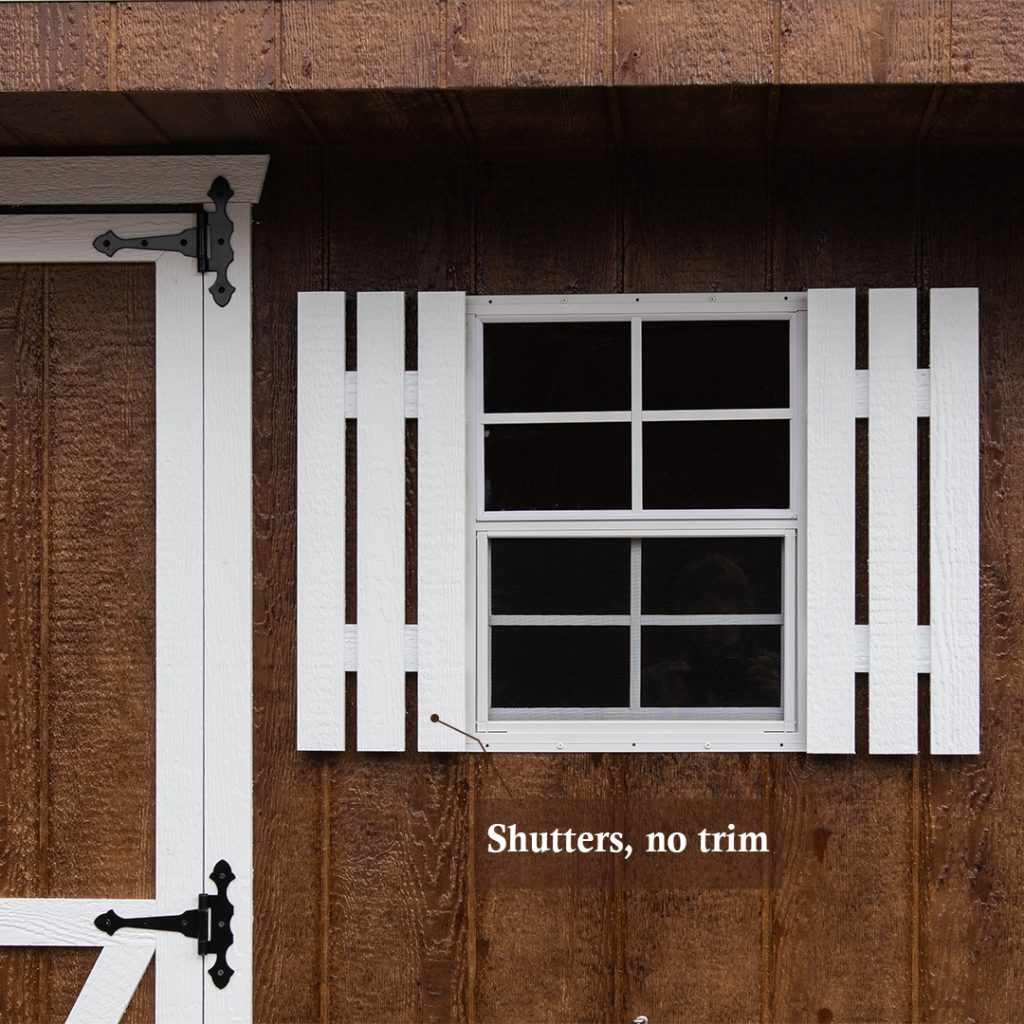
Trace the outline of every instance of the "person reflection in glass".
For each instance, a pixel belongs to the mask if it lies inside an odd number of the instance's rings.
[[[642,705],[648,707],[778,707],[781,702],[779,626],[751,626],[736,623],[723,625],[643,626]],[[672,612],[684,615],[746,615],[754,611],[754,592],[743,570],[732,560],[720,554],[708,554],[683,567],[672,586]]]

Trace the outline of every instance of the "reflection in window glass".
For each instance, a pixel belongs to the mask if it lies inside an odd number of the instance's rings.
[[[738,624],[719,626],[643,626],[641,633],[641,702],[643,707],[780,707],[782,690],[782,626],[751,626]]]
[[[641,612],[647,614],[782,614],[783,541],[781,537],[709,537],[705,538],[650,538],[642,540],[642,583]]]

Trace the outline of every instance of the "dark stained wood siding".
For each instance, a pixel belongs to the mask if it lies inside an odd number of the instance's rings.
[[[154,886],[155,652],[154,285],[151,267],[6,267],[0,268],[0,592],[3,608],[0,629],[0,750],[4,771],[0,779],[0,892],[5,896],[152,898]],[[0,1017],[14,1021],[64,1020],[97,954],[95,950],[0,950]],[[152,1018],[152,977],[138,992],[125,1020],[139,1023]]]
[[[257,827],[257,1020],[621,1021],[645,1012],[653,1021],[1012,1020],[1024,994],[1013,910],[1024,896],[1014,852],[1021,830],[1017,664],[1021,657],[1020,445],[1024,283],[1017,266],[1024,194],[1013,173],[1018,148],[922,140],[937,106],[928,92],[864,94],[846,109],[821,94],[651,94],[646,104],[559,94],[527,124],[516,101],[466,94],[463,143],[275,152],[256,233]],[[982,287],[983,394],[983,756],[974,758],[764,755],[530,756],[298,754],[293,750],[294,628],[294,292],[299,289],[464,288],[471,292],[794,289],[828,285],[925,287],[973,283]],[[608,827],[636,821],[669,801],[700,802],[739,800],[767,827],[775,853],[760,886],[651,889],[620,869],[590,865],[516,888],[480,855],[475,841],[498,812],[545,815],[552,799],[589,810]],[[307,928],[297,939],[280,926],[297,870],[306,882],[299,898]],[[693,130],[683,138],[665,127],[673,113]],[[866,680],[859,683],[859,729],[866,729]]]

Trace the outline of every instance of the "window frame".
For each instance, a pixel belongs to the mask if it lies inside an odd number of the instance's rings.
[[[467,712],[485,748],[491,751],[658,751],[691,750],[753,751],[806,750],[805,600],[806,576],[806,293],[640,294],[571,296],[467,296],[467,630],[470,646],[467,659]],[[496,537],[629,537],[783,536],[784,544],[783,633],[783,714],[781,718],[657,718],[658,708],[644,718],[493,717],[489,707],[488,541]],[[790,325],[790,506],[786,509],[645,510],[636,508],[642,423],[669,420],[724,421],[741,418],[787,419],[768,409],[765,416],[726,417],[724,409],[688,411],[684,417],[661,410],[646,418],[642,413],[641,322],[655,320],[787,320]],[[483,410],[483,329],[488,322],[605,321],[631,322],[631,408],[628,413],[485,414]],[[541,421],[545,418],[573,422],[624,421],[632,423],[633,510],[485,511],[483,428],[500,421]]]

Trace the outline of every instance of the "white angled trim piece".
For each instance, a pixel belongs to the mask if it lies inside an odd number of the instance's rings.
[[[64,1024],[116,1024],[120,1021],[154,954],[154,945],[151,939],[148,944],[121,944],[104,946]]]
[[[418,418],[418,371],[408,371],[404,372],[405,402],[405,418],[410,419]],[[358,371],[346,371],[344,384],[345,392],[345,404],[346,414],[349,419],[355,419],[358,415]]]
[[[808,291],[807,414],[808,457],[807,488],[807,750],[813,753],[852,753],[854,749],[854,619],[855,565],[854,544],[855,480],[855,292],[852,288]]]
[[[203,687],[204,683],[203,616],[204,535],[203,524],[204,369],[203,282],[190,261],[167,253],[156,263],[156,721],[156,900],[160,907],[176,908],[184,895],[194,892],[203,875]],[[159,937],[156,1002],[159,1019],[182,1012],[201,1013],[203,976],[195,970],[195,954],[166,932]]]
[[[240,298],[221,308],[204,289],[204,549],[205,767],[204,876],[222,858],[229,863],[235,876],[229,892],[234,911],[231,926],[234,939],[228,960],[235,972],[226,988],[216,989],[205,977],[204,1024],[251,1021],[252,1006],[252,485],[251,306],[245,298],[251,294],[250,238],[251,228],[250,206],[228,205],[234,225],[235,259],[230,270]]]
[[[157,908],[156,900],[126,899],[4,898],[0,902],[0,946],[88,947],[133,944],[153,947],[155,933],[149,930],[123,929],[111,936],[96,927],[94,918],[111,909],[124,918],[151,915]]]
[[[177,156],[153,156],[35,157],[0,157],[0,205],[62,205],[79,204],[144,205],[205,203],[213,180],[219,176],[225,177],[234,191],[234,202],[253,204],[259,201],[269,160],[267,155],[211,155]]]
[[[358,293],[357,306],[358,423],[357,428],[357,615],[359,630],[357,697],[357,745],[360,750],[404,750],[405,742],[404,626],[405,622],[405,522],[404,294],[400,292]]]
[[[420,293],[418,312],[419,421],[417,438],[418,464],[418,749],[434,751],[465,750],[465,737],[430,720],[433,715],[462,730],[467,730],[466,627],[466,424],[465,391],[466,364],[465,293]]]
[[[299,750],[344,750],[345,722],[344,684],[345,680],[345,434],[346,405],[345,340],[345,296],[344,292],[300,293],[298,297],[297,416],[297,743]]]
[[[870,418],[869,423],[869,621],[871,625],[871,669],[869,681],[869,746],[871,753],[917,753],[917,548],[917,345],[916,288],[870,290],[869,299]]]
[[[859,624],[854,627],[855,647],[855,670],[859,673],[870,673],[870,625],[864,624]],[[931,670],[931,628],[926,625],[918,625],[917,630],[917,647],[916,652],[918,673],[927,675]]]
[[[917,415],[921,418],[926,418],[930,415],[931,387],[930,381],[931,371],[927,369],[917,369]],[[858,418],[867,418],[869,414],[870,370],[856,370],[856,414]]]
[[[930,297],[930,359],[932,370],[932,408],[929,449],[931,510],[930,531],[931,647],[930,716],[931,751],[938,754],[979,754],[980,619],[979,614],[979,439],[978,290],[973,288],[932,289]]]

